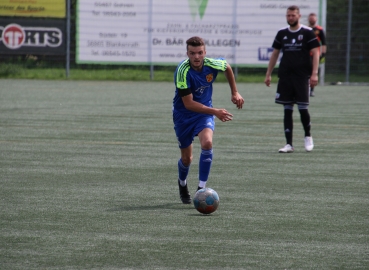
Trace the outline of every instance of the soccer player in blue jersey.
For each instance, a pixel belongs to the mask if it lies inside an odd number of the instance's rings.
[[[297,6],[294,5],[287,8],[286,20],[289,26],[279,30],[274,40],[272,47],[274,48],[269,63],[264,82],[268,86],[270,86],[272,72],[279,57],[280,51],[283,52],[278,71],[279,78],[275,102],[284,106],[284,129],[286,141],[286,145],[278,151],[281,153],[291,153],[294,151],[293,142],[293,112],[294,104],[297,104],[305,134],[304,142],[306,151],[311,152],[314,146],[311,131],[310,115],[308,110],[309,102],[309,82],[311,87],[317,86],[318,80],[319,52],[320,45],[313,30],[309,27],[300,24],[301,15]]]
[[[174,75],[174,80],[176,89],[173,101],[173,116],[174,128],[177,138],[181,154],[181,157],[178,162],[178,182],[180,198],[183,204],[191,204],[191,198],[187,185],[187,178],[193,157],[192,153],[194,136],[198,136],[200,141],[201,151],[199,162],[199,177],[198,190],[205,187],[210,171],[213,158],[213,149],[212,140],[215,123],[214,121],[215,117],[224,122],[232,120],[233,115],[224,109],[213,108],[212,103],[213,84],[219,71],[223,71],[227,79],[231,89],[231,100],[240,110],[243,106],[244,100],[238,92],[233,71],[230,65],[222,58],[217,59],[207,58],[205,44],[202,38],[194,36],[186,41],[188,58],[180,63],[177,68]]]

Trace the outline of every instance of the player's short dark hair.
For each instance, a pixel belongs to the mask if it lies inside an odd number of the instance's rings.
[[[205,42],[204,41],[201,37],[195,36],[190,38],[186,41],[187,47],[188,50],[188,46],[198,47],[199,46],[205,46]]]
[[[316,13],[310,13],[309,16],[317,16]]]
[[[299,14],[300,10],[299,7],[295,5],[292,5],[288,7],[287,10],[289,10],[293,11],[297,10]]]

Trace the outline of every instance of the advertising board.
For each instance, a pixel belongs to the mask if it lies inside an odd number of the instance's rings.
[[[8,16],[31,17],[39,17],[62,18],[66,17],[66,0],[0,0],[0,16]]]
[[[271,45],[278,30],[287,26],[285,15],[287,7],[293,4],[299,6],[302,17],[301,23],[307,24],[307,17],[309,13],[314,12],[320,14],[323,0],[296,0],[292,1],[270,0],[263,1],[217,0],[181,0],[171,1],[149,0],[79,0],[77,10],[77,46],[76,63],[114,64],[141,64],[172,65],[187,57],[185,43],[188,38],[195,35],[203,38],[207,44],[207,57],[225,57],[227,61],[235,66],[266,66],[271,52]]]
[[[0,54],[31,54],[54,55],[65,55],[65,32],[66,24],[64,20],[56,20],[48,19],[44,20],[12,18],[0,18]]]

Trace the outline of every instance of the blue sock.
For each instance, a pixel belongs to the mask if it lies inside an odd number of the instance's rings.
[[[188,175],[190,166],[187,167],[183,164],[181,159],[179,159],[178,164],[178,173],[179,173],[178,177],[180,181],[185,181]]]
[[[213,154],[213,150],[211,149],[209,150],[202,150],[200,155],[199,166],[199,180],[205,182],[208,180],[208,177],[210,173],[210,170],[212,162]]]

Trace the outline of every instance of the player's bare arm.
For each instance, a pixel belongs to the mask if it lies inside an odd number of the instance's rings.
[[[312,54],[312,73],[310,79],[310,85],[314,87],[315,86],[318,84],[318,77],[319,59],[320,55],[319,48],[315,48],[311,50]]]
[[[326,45],[322,45],[322,53],[325,54],[326,54],[327,50],[327,46]]]
[[[193,100],[193,96],[194,95],[190,94],[183,97],[182,96],[182,100],[186,109],[190,110],[195,112],[208,114],[213,115],[214,115],[220,120],[223,122],[230,121],[232,120],[233,115],[230,113],[225,109],[220,109],[208,107],[200,103]]]
[[[271,82],[271,75],[274,68],[277,62],[279,56],[280,50],[278,50],[274,49],[271,56],[268,66],[267,73],[266,71],[266,76],[264,81],[267,86],[269,87]]]
[[[243,98],[239,93],[237,89],[236,83],[233,71],[230,65],[227,62],[227,67],[225,71],[225,76],[230,86],[231,90],[231,99],[232,103],[236,104],[236,105],[238,109],[242,109],[244,103],[244,99]]]

